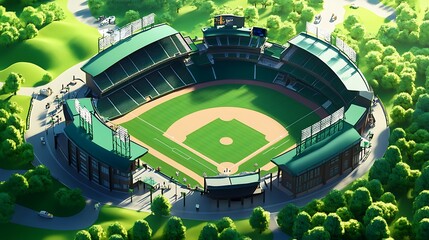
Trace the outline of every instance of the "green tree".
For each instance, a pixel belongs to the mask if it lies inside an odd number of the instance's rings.
[[[372,199],[370,193],[367,188],[363,187],[359,187],[361,188],[356,189],[353,194],[350,200],[349,207],[350,210],[356,218],[358,220],[362,219],[364,215],[367,208],[371,205],[372,201]]]
[[[127,240],[125,239],[119,234],[115,234],[111,235],[108,239],[109,240]]]
[[[235,228],[226,228],[221,232],[219,236],[219,240],[240,240],[241,238],[240,234],[238,232]]]
[[[313,228],[319,226],[323,226],[325,221],[327,217],[327,214],[323,212],[318,212],[312,216],[311,220],[312,226]]]
[[[352,14],[353,15],[350,15],[345,19],[343,24],[346,29],[352,29],[353,26],[359,22],[359,20],[357,16]]]
[[[333,188],[323,199],[323,206],[324,211],[329,213],[334,212],[339,208],[346,206],[346,203],[344,195],[341,191],[334,189]]]
[[[292,235],[294,222],[296,217],[299,212],[299,208],[293,204],[289,203],[281,209],[277,216],[277,223],[280,227],[282,231],[290,235]]]
[[[382,44],[387,45],[391,45],[391,44],[396,42],[399,37],[399,30],[396,24],[392,22],[388,22],[390,23],[386,23],[380,26],[379,30],[378,30],[376,38],[379,39]]]
[[[215,224],[211,223],[207,223],[203,228],[200,233],[198,240],[218,240],[219,236],[218,237],[219,233],[218,230]]]
[[[365,50],[368,52],[373,51],[382,52],[384,49],[384,47],[382,43],[377,39],[370,39],[372,40],[368,40],[365,44]]]
[[[104,230],[101,225],[92,225],[88,230],[91,236],[91,240],[103,240],[105,238],[105,234]]]
[[[330,233],[331,239],[342,239],[344,232],[344,230],[341,219],[336,213],[329,213],[325,221],[323,226],[327,232],[328,231]]]
[[[386,222],[382,217],[378,216],[379,217],[375,217],[367,226],[366,229],[366,233],[365,235],[368,240],[380,240],[386,238],[388,238],[390,233],[388,226]]]
[[[389,70],[388,70],[387,66],[383,65],[377,65],[379,66],[375,66],[372,72],[372,76],[376,79],[382,79],[383,76],[387,74]]]
[[[267,19],[267,28],[272,29],[279,29],[282,23],[280,16],[276,15],[270,15]]]
[[[227,217],[224,217],[220,219],[216,224],[218,230],[220,234],[224,229],[229,228],[235,229],[236,228],[235,224],[231,218]]]
[[[383,187],[381,183],[378,179],[372,179],[364,186],[370,191],[372,199],[376,199],[375,200],[379,199],[384,192],[384,191]]]
[[[186,227],[184,226],[182,221],[181,218],[175,216],[171,216],[173,217],[170,217],[164,230],[164,238],[167,240],[181,240],[186,238]]]
[[[14,208],[15,206],[14,202],[9,194],[5,192],[0,192],[0,223],[8,223],[12,217],[14,212]]]
[[[414,200],[413,203],[413,211],[415,211],[425,206],[429,206],[429,190],[424,190],[420,192]]]
[[[344,239],[353,240],[358,240],[363,238],[363,233],[364,229],[361,223],[355,219],[351,219],[343,223],[345,232],[344,235]]]
[[[203,1],[203,3],[201,5],[200,9],[202,12],[211,13],[215,11],[216,7],[215,3],[212,1]]]
[[[77,188],[75,189],[60,188],[55,194],[55,197],[59,204],[63,207],[73,209],[78,209],[84,207],[85,203],[85,200],[80,189]]]
[[[411,239],[412,235],[412,226],[411,224],[406,217],[401,217],[398,219],[393,223],[391,235],[394,239]]]
[[[341,207],[336,210],[336,214],[340,217],[343,222],[348,221],[354,217],[352,213],[348,208],[349,207]]]
[[[259,4],[263,1],[259,0],[248,0],[248,4],[250,4],[254,6],[256,9],[257,5],[258,4]]]
[[[403,193],[407,191],[410,186],[414,185],[414,180],[412,177],[411,170],[408,164],[407,164],[403,162],[398,162],[392,170],[392,172],[389,177],[388,184],[387,182],[387,187],[391,192],[396,193]]]
[[[302,212],[299,212],[295,219],[293,226],[293,237],[299,239],[300,239],[303,237],[304,233],[311,229],[311,219],[310,215],[306,212],[304,211],[300,211]]]
[[[312,229],[307,231],[304,235],[302,239],[305,240],[311,240],[315,239],[320,240],[330,240],[331,238],[331,237],[328,231],[326,231],[323,227],[319,226],[317,226]]]
[[[380,52],[376,51],[371,51],[367,53],[364,58],[367,65],[369,69],[374,69],[374,68],[382,63],[382,55]]]
[[[88,231],[84,230],[81,230],[77,232],[74,239],[77,240],[91,240],[91,236]]]
[[[125,14],[124,19],[126,23],[130,23],[136,20],[140,19],[140,15],[138,11],[133,10],[129,10],[125,12]]]
[[[11,175],[7,181],[5,182],[4,187],[5,187],[7,192],[12,195],[16,197],[22,196],[23,195],[27,193],[29,188],[29,185],[26,178],[23,175],[16,173],[12,175]]]
[[[259,15],[258,11],[255,7],[251,6],[250,6],[244,9],[244,17],[246,21],[250,25],[252,25],[259,21]]]
[[[424,46],[429,46],[429,20],[426,20],[422,22],[420,26],[419,39],[420,44]]]
[[[429,206],[425,206],[417,210],[413,216],[413,223],[412,221],[413,226],[417,226],[420,221],[426,218],[429,218]]]
[[[395,124],[402,125],[408,124],[411,120],[414,112],[413,109],[408,109],[406,110],[400,106],[394,106],[392,110],[391,111],[390,116]]]
[[[304,22],[311,22],[315,15],[315,11],[314,9],[310,7],[307,7],[303,9],[301,15],[301,21]]]
[[[306,212],[311,216],[318,212],[319,212],[323,211],[324,207],[324,202],[322,200],[318,199],[314,199],[308,203],[307,204],[302,210]]]
[[[358,41],[362,40],[365,36],[365,32],[366,32],[365,28],[362,24],[358,23],[357,23],[353,25],[350,30],[350,36],[354,39]]]
[[[133,240],[146,240],[151,239],[152,234],[152,230],[149,225],[148,222],[143,219],[142,219],[135,221],[133,226],[132,231]]]
[[[413,106],[413,101],[412,97],[409,93],[405,92],[401,92],[401,93],[394,95],[393,100],[393,105],[397,105],[402,107],[405,109],[412,108]]]
[[[368,225],[371,221],[373,219],[378,216],[383,217],[383,210],[379,207],[375,205],[372,205],[368,207],[365,213],[363,220],[364,225]]]
[[[171,204],[168,199],[165,196],[161,195],[157,195],[159,196],[155,197],[151,205],[151,211],[156,215],[162,216],[166,216],[170,215],[171,205]]]
[[[378,179],[382,184],[386,184],[388,180],[389,176],[391,172],[391,168],[389,162],[384,158],[380,158],[375,161],[373,165],[370,169],[369,174],[369,179]]]
[[[424,218],[426,219],[423,219],[419,222],[418,223],[416,227],[416,231],[415,238],[418,240],[424,240],[429,239],[429,218]]]
[[[397,87],[398,87],[400,81],[400,77],[396,74],[392,72],[388,72],[385,76],[382,77],[381,82],[381,86],[385,89],[394,89]]]
[[[120,235],[123,239],[127,239],[128,237],[128,233],[124,226],[119,222],[117,222],[110,224],[107,228],[107,235],[109,238],[113,235]]]
[[[25,81],[22,75],[14,72],[11,72],[6,79],[3,86],[2,87],[2,91],[5,93],[16,93],[20,89],[21,85]]]
[[[249,222],[252,228],[259,231],[259,233],[261,233],[266,230],[268,229],[270,220],[270,214],[269,212],[264,210],[261,206],[254,208],[251,216],[250,217]]]

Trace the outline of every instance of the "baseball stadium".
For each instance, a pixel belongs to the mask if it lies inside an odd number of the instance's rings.
[[[141,181],[139,172],[148,167],[168,176],[175,172],[187,176],[197,183],[197,187],[210,197],[220,199],[247,197],[258,192],[261,177],[275,175],[283,187],[294,196],[308,192],[343,174],[351,171],[358,166],[369,146],[366,134],[373,121],[372,114],[373,92],[355,63],[356,55],[338,38],[335,45],[319,34],[309,31],[301,33],[281,45],[268,41],[266,28],[245,27],[244,18],[231,15],[215,16],[213,26],[202,28],[202,37],[189,38],[166,24],[155,24],[149,19],[141,19],[99,39],[99,52],[81,68],[86,75],[86,84],[90,90],[86,98],[66,100],[64,106],[66,125],[63,132],[55,137],[55,146],[67,163],[86,179],[111,191],[127,191]]]

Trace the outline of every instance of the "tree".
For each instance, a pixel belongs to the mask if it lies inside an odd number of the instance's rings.
[[[165,196],[161,195],[157,195],[159,196],[155,197],[151,205],[151,211],[156,215],[162,216],[166,216],[170,215],[171,205],[171,204],[168,199]]]
[[[374,69],[374,68],[382,63],[382,54],[380,52],[376,51],[370,51],[364,57],[369,69]]]
[[[419,37],[419,42],[424,46],[428,46],[429,38],[429,20],[426,20],[422,22],[420,26]]]
[[[412,97],[409,93],[405,92],[401,92],[401,93],[394,95],[393,100],[393,105],[397,105],[402,107],[405,109],[412,108],[413,106],[413,101]]]
[[[379,199],[384,192],[383,186],[382,186],[381,182],[377,179],[372,179],[367,183],[365,187],[370,191],[371,195],[372,198],[376,200]]]
[[[164,230],[164,238],[168,240],[181,240],[186,238],[186,227],[184,226],[182,221],[181,218],[174,216],[173,216],[168,220],[166,228]]]
[[[371,205],[372,201],[372,199],[370,193],[367,188],[363,187],[359,187],[361,188],[356,189],[353,194],[351,200],[350,198],[349,208],[350,210],[356,218],[357,220],[361,220],[364,215],[367,208]]]
[[[414,200],[413,203],[413,211],[415,211],[425,206],[429,206],[429,190],[422,190]]]
[[[319,226],[323,226],[325,221],[327,217],[327,214],[323,212],[318,212],[312,216],[311,220],[312,226],[313,228]]]
[[[369,179],[378,179],[382,184],[386,184],[388,180],[389,176],[391,172],[391,168],[389,162],[384,158],[380,158],[375,161],[373,165],[370,169],[369,174]]]
[[[279,30],[286,39],[290,39],[292,37],[296,35],[296,33],[295,24],[289,21],[285,21],[283,24],[283,25]]]
[[[351,29],[354,25],[358,23],[359,21],[357,16],[352,14],[353,15],[350,15],[345,19],[343,24],[346,29]]]
[[[16,173],[12,175],[11,175],[4,185],[6,189],[7,192],[15,197],[18,197],[23,195],[27,193],[28,191],[29,185],[26,178],[23,175]]]
[[[416,227],[416,233],[415,235],[417,240],[424,240],[429,239],[429,218],[424,218],[426,219],[423,219],[419,222],[418,223]]]
[[[394,89],[398,86],[400,81],[400,77],[396,74],[392,72],[388,72],[385,76],[382,77],[381,82],[381,86],[386,89]]]
[[[268,229],[270,220],[270,214],[269,212],[264,210],[261,206],[254,208],[251,216],[250,217],[249,222],[252,228],[259,231],[259,233],[261,233],[266,230]]]
[[[8,223],[12,217],[14,212],[14,208],[15,206],[13,201],[11,197],[8,193],[4,192],[0,192],[0,223]]]
[[[305,240],[311,240],[315,239],[320,240],[330,240],[331,238],[331,237],[328,231],[326,231],[323,227],[319,226],[318,227],[314,227],[314,228],[310,230],[305,233],[302,239]]]
[[[77,232],[74,239],[77,240],[91,240],[91,236],[88,231],[84,230],[81,230]]]
[[[72,209],[76,209],[84,207],[85,203],[85,200],[80,189],[77,188],[75,189],[60,188],[55,194],[55,197],[59,204],[63,207]]]
[[[361,223],[355,219],[351,219],[343,223],[345,232],[344,233],[344,239],[353,240],[357,240],[362,239],[363,231],[363,227]]]
[[[257,5],[257,4],[261,3],[261,0],[248,0],[248,4],[250,4],[254,6],[256,9]]]
[[[387,74],[389,70],[388,70],[387,66],[383,65],[377,65],[379,66],[375,66],[372,72],[372,76],[376,79],[382,79],[383,76]]]
[[[420,221],[426,218],[429,218],[429,206],[425,206],[417,210],[413,216],[413,226],[417,226]]]
[[[330,233],[331,239],[342,239],[343,233],[344,235],[344,230],[341,219],[336,213],[329,213],[327,217],[323,226],[327,232],[328,231]]]
[[[385,45],[390,45],[395,42],[396,42],[399,36],[399,30],[396,24],[392,22],[388,22],[390,23],[386,23],[380,26],[379,30],[378,30],[376,38],[380,40],[381,43]]]
[[[279,29],[282,23],[281,20],[280,16],[276,15],[270,15],[267,19],[267,28],[272,29]]]
[[[403,162],[398,162],[392,170],[392,172],[389,177],[388,184],[387,182],[387,187],[391,192],[396,193],[403,193],[407,191],[410,186],[414,185],[414,180],[411,176],[411,170],[408,164],[407,164]]]
[[[374,51],[382,52],[384,48],[383,44],[377,39],[371,39],[365,43],[365,49],[367,52]]]
[[[299,239],[300,239],[303,237],[304,233],[311,229],[311,219],[310,215],[306,212],[305,211],[301,211],[297,215],[293,225],[293,237]]]
[[[343,222],[347,221],[353,218],[354,217],[350,210],[346,207],[341,207],[336,210],[336,214],[340,217]]]
[[[115,234],[111,235],[108,239],[109,240],[127,240],[125,239],[119,234]]]
[[[378,216],[383,217],[383,210],[379,207],[375,205],[372,205],[368,207],[365,213],[363,220],[364,225],[368,225],[371,221],[373,219]]]
[[[244,9],[244,17],[248,23],[252,25],[252,24],[256,23],[259,19],[259,15],[258,11],[255,7],[251,6],[250,6]]]
[[[212,1],[205,1],[203,2],[202,3],[200,9],[203,12],[210,13],[214,12],[214,11],[216,8],[216,6],[214,2]]]
[[[130,23],[136,20],[140,19],[140,15],[139,12],[138,12],[134,10],[129,10],[125,12],[125,16],[124,18],[126,23]]]
[[[240,234],[238,232],[235,228],[226,228],[221,232],[219,236],[219,240],[240,240],[241,238]]]
[[[216,224],[218,230],[220,234],[224,229],[229,228],[235,229],[236,228],[235,224],[231,218],[227,217],[224,217],[220,219]]]
[[[306,212],[311,216],[318,212],[319,212],[323,211],[324,207],[324,202],[322,200],[318,199],[314,199],[308,203],[307,204],[302,210]]]
[[[20,89],[21,85],[25,81],[21,74],[15,73],[16,72],[11,72],[6,79],[2,88],[2,91],[5,93],[16,93]]]
[[[117,234],[121,236],[123,239],[127,239],[128,235],[128,233],[124,226],[120,223],[118,222],[117,222],[110,224],[107,228],[107,236],[110,237]]]
[[[377,240],[381,239],[388,238],[390,233],[388,226],[386,222],[382,217],[378,216],[379,217],[376,217],[367,225],[366,230],[366,238],[369,240]]]
[[[37,36],[38,34],[38,30],[34,24],[30,23],[29,24],[28,23],[24,29],[25,36],[24,37],[23,35],[24,39],[31,39]]]
[[[142,219],[140,220],[135,221],[133,226],[132,231],[133,240],[144,240],[151,239],[152,234],[152,230],[149,225],[148,222]]]
[[[391,235],[394,239],[411,239],[412,235],[412,226],[411,224],[406,217],[401,217],[398,219],[393,223]]]
[[[396,198],[395,200],[395,195],[393,193],[389,192],[385,192],[380,198],[380,202],[381,201],[385,203],[393,203],[391,204],[397,205]]]
[[[354,39],[358,41],[362,40],[365,36],[365,28],[362,24],[358,23],[355,23],[350,30],[350,36]]]
[[[324,207],[324,211],[329,213],[334,212],[339,208],[346,206],[346,203],[344,195],[341,191],[334,189],[333,188],[323,199]]]
[[[24,175],[24,176],[27,180],[29,184],[29,192],[34,193],[38,193],[45,192],[50,190],[53,184],[53,180],[49,169],[43,165],[38,165],[35,169],[31,169],[27,171]]]
[[[207,223],[203,228],[200,233],[198,240],[217,240],[218,238],[219,233],[217,228],[215,224],[211,223]]]
[[[421,174],[416,180],[416,182],[414,186],[414,194],[417,195],[422,191],[428,189],[429,189],[429,167],[424,167]]]
[[[301,21],[304,22],[309,22],[313,20],[311,19],[313,19],[315,15],[315,11],[314,9],[310,7],[307,7],[303,9],[301,15]]]
[[[413,116],[413,109],[408,109],[406,110],[400,106],[394,106],[392,110],[391,111],[390,116],[395,124],[402,125],[408,124]]]
[[[274,1],[273,9],[273,13],[278,14],[287,14],[293,11],[294,3],[293,5],[293,0],[274,0],[273,3]]]
[[[292,235],[293,226],[297,215],[299,212],[299,208],[297,207],[293,204],[289,203],[281,209],[277,216],[277,223],[280,227],[282,231],[290,235]]]
[[[103,240],[105,238],[105,234],[104,230],[101,225],[92,225],[88,230],[91,236],[91,240]]]

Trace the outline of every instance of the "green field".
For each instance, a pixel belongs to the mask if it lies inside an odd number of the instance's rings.
[[[122,124],[133,136],[139,139],[146,144],[161,152],[180,163],[187,168],[192,170],[196,173],[202,175],[205,173],[210,176],[218,174],[217,168],[181,146],[175,142],[163,136],[163,133],[175,122],[185,116],[200,110],[216,107],[236,107],[254,110],[270,117],[284,126],[289,131],[289,136],[285,137],[275,144],[268,151],[254,157],[239,167],[239,172],[246,171],[253,171],[255,162],[261,167],[271,161],[270,159],[292,146],[300,136],[300,130],[321,119],[317,115],[300,103],[279,92],[259,86],[234,84],[224,84],[200,89],[184,95],[175,98],[163,103],[128,122]]]
[[[96,29],[80,22],[68,11],[67,4],[67,0],[58,0],[56,1],[63,9],[67,18],[61,21],[54,22],[39,30],[39,34],[34,38],[5,47],[0,47],[0,51],[4,57],[0,58],[0,81],[4,81],[6,76],[12,71],[16,71],[22,74],[26,80],[23,86],[26,87],[39,86],[47,83],[41,81],[41,76],[46,72],[51,73],[54,78],[72,66],[89,58],[97,52],[97,40],[100,35]]]
[[[268,143],[263,134],[246,125],[235,119],[228,121],[224,121],[220,119],[216,119],[187,136],[187,137],[184,143],[188,146],[192,148],[219,163],[228,162],[236,163],[249,155]],[[226,145],[221,144],[219,140],[223,137],[228,137],[233,140],[232,144]]]

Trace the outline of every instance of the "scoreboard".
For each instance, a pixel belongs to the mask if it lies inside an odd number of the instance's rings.
[[[222,15],[218,15],[214,17],[214,25],[215,27],[220,26],[235,26],[238,28],[244,27],[244,17],[237,16],[233,15],[226,14]]]

